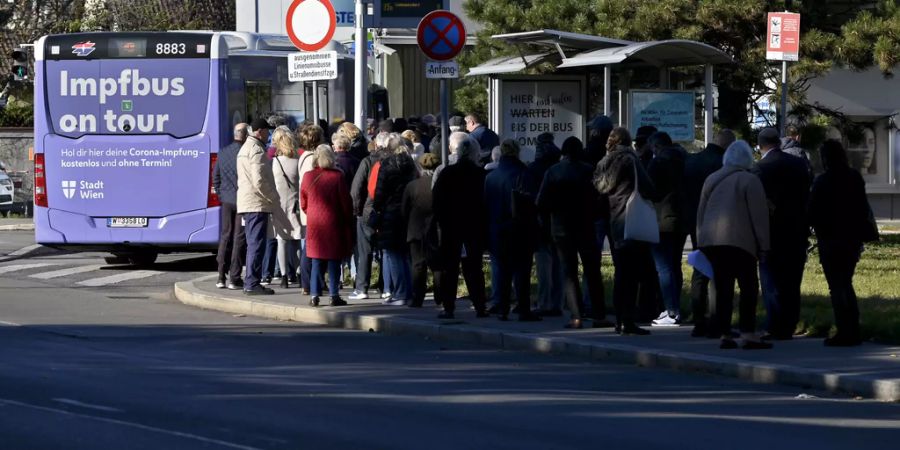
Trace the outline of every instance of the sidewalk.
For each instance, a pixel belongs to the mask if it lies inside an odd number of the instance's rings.
[[[34,231],[34,226],[33,219],[29,218],[19,219],[4,218],[0,218],[0,231]]]
[[[263,297],[246,297],[240,292],[214,288],[214,275],[193,281],[175,283],[175,295],[183,304],[231,313],[326,325],[336,327],[492,346],[513,350],[560,354],[594,360],[605,360],[689,372],[700,372],[740,378],[760,383],[782,384],[848,394],[888,401],[900,401],[900,348],[867,343],[857,348],[825,348],[821,339],[797,339],[787,342],[776,342],[772,351],[719,350],[717,340],[690,338],[690,326],[663,329],[653,327],[651,336],[618,336],[610,329],[563,330],[564,318],[551,318],[538,323],[501,322],[495,318],[476,319],[467,301],[458,301],[456,320],[437,320],[438,312],[429,300],[422,309],[383,306],[376,300],[353,302],[347,307],[307,307],[308,298],[293,287],[287,290],[276,288],[276,295]]]

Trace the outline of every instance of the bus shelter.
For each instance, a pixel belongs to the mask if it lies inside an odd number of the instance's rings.
[[[572,135],[584,140],[586,136],[586,122],[591,115],[602,113],[633,132],[640,126],[651,125],[669,133],[675,141],[695,141],[698,111],[702,117],[703,139],[707,144],[712,140],[715,91],[713,77],[715,65],[733,64],[733,59],[723,51],[703,43],[689,40],[674,40],[635,42],[553,30],[540,30],[491,36],[517,49],[518,55],[495,58],[470,69],[466,76],[489,76],[489,123],[500,135],[517,139],[523,149],[523,157],[528,159],[532,156],[537,136],[544,132],[553,132],[558,142]],[[523,74],[524,71],[540,72],[541,75]],[[675,69],[682,69],[679,76],[673,77]]]

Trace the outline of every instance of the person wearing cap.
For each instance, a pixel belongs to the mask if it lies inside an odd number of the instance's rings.
[[[550,234],[561,264],[564,277],[564,293],[571,316],[566,328],[583,328],[582,319],[591,319],[593,327],[612,326],[606,321],[605,298],[601,270],[601,253],[596,244],[594,225],[598,215],[597,192],[592,185],[593,168],[583,161],[583,145],[577,137],[568,137],[561,148],[562,160],[547,171],[536,199],[537,208],[546,217],[550,217]],[[581,298],[578,274],[580,256],[591,302],[591,312],[586,314],[580,303]]]
[[[260,285],[263,260],[270,212],[279,207],[279,199],[270,163],[267,158],[265,145],[269,137],[269,124],[260,117],[251,122],[248,136],[237,155],[238,190],[237,195],[237,213],[241,215],[245,225],[245,234],[247,243],[246,274],[244,281],[244,293],[248,295],[272,295],[274,291]]]
[[[762,156],[752,171],[761,179],[769,203],[771,250],[761,261],[760,271],[764,302],[767,312],[767,324],[768,338],[779,340],[791,339],[799,322],[801,294],[800,290],[807,256],[809,229],[807,209],[811,180],[807,165],[803,159],[788,154],[781,150],[779,134],[774,128],[765,128],[760,132],[757,140]]]
[[[219,151],[213,175],[213,184],[216,192],[221,202],[220,235],[219,247],[217,254],[218,273],[217,288],[243,289],[243,281],[241,275],[246,254],[246,241],[241,218],[237,213],[237,155],[247,138],[249,125],[245,123],[238,123],[233,129],[233,140],[230,144]],[[226,273],[230,280],[226,283]]]

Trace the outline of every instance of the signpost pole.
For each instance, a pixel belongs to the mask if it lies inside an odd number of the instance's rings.
[[[780,119],[779,124],[779,135],[784,136],[787,117],[787,106],[788,88],[787,84],[788,72],[788,64],[785,59],[782,63],[781,97],[779,112]]]
[[[449,164],[449,103],[449,94],[447,84],[447,79],[440,79],[441,129],[441,157],[442,164],[446,165]]]
[[[366,87],[367,83],[367,64],[366,60],[367,56],[367,39],[365,25],[365,11],[366,5],[363,0],[355,0],[355,46],[354,109],[354,122],[357,127],[364,132],[366,131],[367,97]]]
[[[314,124],[318,124],[320,116],[319,111],[319,104],[318,85],[318,81],[312,81],[313,101],[313,111],[314,121],[313,119]]]

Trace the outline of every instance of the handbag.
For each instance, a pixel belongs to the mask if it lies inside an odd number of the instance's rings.
[[[624,239],[651,243],[655,244],[659,242],[659,230],[656,211],[651,202],[641,196],[639,192],[639,180],[637,166],[640,163],[634,157],[634,189],[626,204],[625,213]]]

